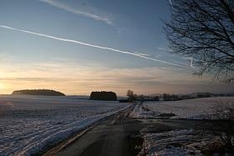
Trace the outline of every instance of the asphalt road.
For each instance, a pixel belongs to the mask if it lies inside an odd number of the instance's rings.
[[[140,130],[147,127],[147,131],[158,132],[166,131],[171,130],[189,128],[195,128],[202,123],[201,121],[187,120],[150,119],[136,119],[128,118],[128,113],[134,108],[132,107],[120,113],[107,118],[94,127],[92,128],[83,135],[78,135],[75,139],[71,138],[73,142],[61,149],[64,145],[62,144],[46,153],[45,156],[51,155],[60,156],[131,156],[137,155],[140,149],[139,147],[142,145],[143,141],[139,134]]]

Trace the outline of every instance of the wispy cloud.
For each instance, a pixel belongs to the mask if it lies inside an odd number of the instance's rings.
[[[85,42],[64,38],[53,36],[45,34],[32,31],[25,30],[12,27],[4,25],[0,25],[0,28],[8,29],[9,30],[21,32],[37,36],[48,38],[60,41],[72,43],[78,44],[84,46],[90,47],[98,49],[106,50],[110,52],[120,53],[122,54],[129,55],[137,57],[148,60],[159,62],[169,65],[179,67],[188,68],[188,66],[186,66],[179,64],[163,60],[156,58],[152,58],[148,56],[146,55],[148,54],[143,54],[135,53],[130,51],[126,51],[113,48],[105,46],[102,46]]]
[[[39,0],[46,3],[50,5],[61,9],[68,12],[79,15],[93,19],[99,21],[101,21],[109,25],[112,25],[113,24],[111,20],[105,17],[104,17],[94,14],[87,12],[82,11],[77,9],[75,9],[71,7],[66,5],[54,0]]]

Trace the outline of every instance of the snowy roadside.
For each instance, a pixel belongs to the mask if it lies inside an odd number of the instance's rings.
[[[148,109],[145,109],[147,108],[143,106],[143,103],[138,102],[135,106],[133,110],[133,111],[130,112],[129,115],[130,118],[139,118],[137,119],[142,118],[155,118],[156,116],[155,112]]]
[[[128,104],[123,104],[116,102],[93,101],[87,100],[79,100],[66,97],[42,97],[32,96],[28,97],[6,96],[0,96],[0,155],[30,155],[42,150],[48,146],[54,145],[70,136],[72,134],[86,128],[104,118],[132,106]]]
[[[172,156],[170,155],[186,156],[191,155],[202,156],[202,149],[207,146],[208,143],[215,139],[213,135],[209,134],[204,137],[204,133],[200,131],[198,131],[191,129],[184,129],[182,130],[175,130],[159,133],[147,133],[143,136],[144,142],[141,151],[138,155],[144,155],[146,154],[152,156]]]
[[[141,135],[143,139],[143,144],[139,156],[143,155],[158,156],[178,155],[182,156],[193,155],[203,155],[202,150],[209,144],[217,140],[217,137],[210,133],[204,135],[204,131],[188,128],[176,129],[162,132],[158,133],[150,130],[147,127],[141,131]],[[192,123],[194,119],[195,120],[210,119],[214,116],[214,108],[216,108],[221,101],[227,101],[224,107],[230,105],[228,104],[233,103],[234,97],[224,97],[220,98],[209,98],[197,99],[178,101],[173,101],[167,102],[163,101],[151,102],[145,102],[142,104],[138,103],[129,116],[133,118],[140,119],[176,119],[191,120]]]

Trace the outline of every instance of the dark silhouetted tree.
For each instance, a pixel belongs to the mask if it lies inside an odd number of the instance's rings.
[[[102,92],[95,91],[97,92],[91,92],[90,96],[90,100],[96,100],[111,101],[116,101],[117,100],[117,96],[116,93],[112,92],[100,91]]]
[[[192,57],[196,66],[199,67],[199,71],[195,73],[200,75],[206,72],[214,74],[214,78],[221,81],[230,82],[234,80],[234,0],[173,0],[171,6],[171,17],[170,21],[165,22],[165,30],[170,44],[170,48],[174,51],[172,52],[175,53],[181,54],[188,57]]]
[[[137,100],[137,95],[135,94],[134,93],[132,90],[128,90],[127,93],[128,98],[129,102],[132,102]]]

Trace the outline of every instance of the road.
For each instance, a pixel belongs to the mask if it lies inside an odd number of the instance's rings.
[[[159,132],[171,130],[176,129],[193,128],[197,127],[197,125],[201,124],[201,121],[187,120],[170,120],[166,119],[162,120],[158,119],[136,119],[128,118],[128,113],[134,108],[132,107],[122,112],[114,115],[113,115],[102,121],[97,125],[88,131],[83,135],[79,135],[76,139],[72,138],[73,142],[61,149],[64,145],[62,144],[46,153],[44,156],[52,155],[59,156],[120,156],[130,156],[135,155],[139,152],[140,148],[136,148],[142,146],[143,140],[139,134],[140,130],[147,127],[147,131]]]

